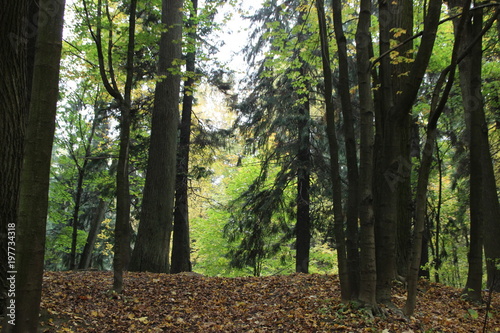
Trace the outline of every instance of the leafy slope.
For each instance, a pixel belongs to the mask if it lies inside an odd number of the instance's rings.
[[[385,308],[386,317],[373,317],[363,310],[356,310],[339,302],[338,280],[336,276],[298,274],[283,276],[232,278],[204,277],[193,274],[177,274],[127,273],[125,277],[126,288],[123,295],[114,295],[108,291],[112,278],[111,272],[47,272],[44,279],[42,331],[47,332],[330,332],[334,331],[353,332],[482,332],[486,306],[472,304],[460,299],[458,290],[431,283],[422,283],[415,316],[407,320],[396,312]],[[500,295],[494,295],[491,314],[488,319],[488,332],[500,332]],[[400,308],[406,298],[402,290],[395,289],[393,302]]]

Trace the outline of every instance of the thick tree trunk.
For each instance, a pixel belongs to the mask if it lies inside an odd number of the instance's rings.
[[[380,82],[381,86],[380,99],[380,105],[378,106],[376,146],[378,156],[375,171],[378,180],[376,198],[376,205],[381,206],[376,211],[377,273],[377,299],[382,302],[390,302],[392,281],[396,273],[395,267],[396,261],[395,253],[396,245],[396,220],[398,216],[398,189],[405,178],[411,166],[401,154],[401,131],[396,127],[405,126],[404,115],[410,112],[417,95],[427,67],[433,48],[440,16],[442,2],[438,0],[430,0],[419,49],[404,84],[404,89],[397,91],[393,91],[390,64],[388,59],[392,22],[392,16],[388,2],[379,2],[379,15],[385,19],[381,22],[380,37],[380,48],[381,54],[385,54],[380,61]],[[394,100],[395,93],[399,98]]]
[[[186,56],[186,70],[190,76],[184,83],[184,89],[182,109],[182,117],[180,127],[176,182],[175,201],[174,220],[172,250],[171,263],[171,273],[188,272],[192,270],[190,258],[189,216],[188,195],[188,183],[189,163],[192,109],[194,98],[193,94],[195,80],[193,76],[195,74],[196,52],[194,45],[192,51],[188,52]],[[193,6],[187,26],[189,39],[191,43],[195,43],[197,35],[197,26],[196,22],[197,18],[198,0],[191,0]]]
[[[8,290],[7,272],[12,270],[8,268],[8,246],[13,244],[14,238],[9,243],[8,236],[14,236],[17,219],[19,184],[23,153],[23,141],[25,132],[28,106],[28,97],[26,92],[27,84],[27,66],[26,49],[23,42],[24,35],[22,18],[27,14],[27,1],[11,1],[5,3],[0,14],[0,46],[0,71],[3,75],[0,79],[0,132],[0,249],[0,315],[5,313]]]
[[[182,0],[162,1],[162,22],[169,28],[167,32],[162,33],[160,44],[159,67],[159,74],[165,77],[159,80],[156,85],[151,134],[151,140],[141,216],[136,244],[133,252],[130,270],[139,271],[170,272],[169,261],[170,237],[172,229],[173,211],[176,171],[177,132],[179,120],[179,106],[180,70],[176,64],[181,59],[182,11]]]
[[[324,94],[326,107],[325,114],[327,126],[327,133],[331,162],[331,175],[333,191],[334,229],[338,262],[338,266],[341,290],[341,300],[348,301],[351,296],[351,290],[347,265],[346,244],[344,228],[344,216],[342,204],[342,185],[340,173],[339,156],[339,150],[335,126],[335,117],[333,101],[333,86],[329,50],[328,35],[326,27],[326,21],[323,0],[316,0],[315,4],[317,9],[320,33],[321,48],[323,71],[325,87],[325,92]]]
[[[359,272],[358,227],[359,201],[359,180],[356,138],[354,128],[354,117],[350,94],[350,87],[349,68],[347,50],[347,42],[343,31],[342,12],[342,5],[340,0],[332,1],[334,29],[338,50],[339,72],[339,84],[338,89],[341,101],[343,120],[347,166],[348,171],[347,174],[348,187],[346,221],[346,246],[349,276],[351,291],[351,298],[357,298],[359,293],[359,285],[360,277]]]
[[[373,156],[374,134],[374,103],[372,91],[370,65],[371,51],[370,23],[372,10],[371,0],[362,0],[360,4],[360,11],[356,37],[356,43],[358,74],[360,108],[360,166],[359,170],[360,178],[359,183],[360,205],[359,209],[360,229],[359,239],[360,253],[360,281],[359,300],[371,307],[376,307],[376,259],[375,246],[373,198],[372,186],[373,182]]]
[[[87,239],[84,249],[82,253],[78,267],[80,269],[86,269],[90,267],[92,256],[92,254],[100,227],[105,217],[105,213],[108,205],[103,199],[99,199],[99,204],[95,209]]]
[[[50,165],[55,126],[56,107],[58,98],[59,70],[64,10],[65,1],[40,0],[40,16],[46,20],[47,24],[39,26],[38,31],[30,108],[30,114],[26,133],[25,150],[21,175],[16,247],[15,268],[9,264],[10,277],[14,278],[16,287],[15,312],[15,325],[5,329],[15,332],[36,332],[38,327],[44,259],[45,233],[48,205],[48,198]]]
[[[484,29],[482,9],[476,9],[472,12],[471,20],[467,25],[463,36],[464,40],[464,52],[469,52],[459,66],[461,86],[466,122],[470,135],[469,141],[470,157],[470,199],[471,241],[469,255],[469,268],[467,282],[463,292],[473,300],[481,300],[482,278],[482,248],[484,243],[489,284],[496,280],[498,285],[487,287],[499,288],[498,279],[500,272],[495,266],[495,260],[500,259],[500,247],[498,243],[498,237],[500,237],[500,225],[499,221],[500,211],[492,162],[489,150],[488,129],[486,122],[484,110],[484,103],[481,88],[482,54],[482,33],[492,25],[493,21],[498,15],[498,10]],[[461,5],[461,1],[453,1],[449,3],[452,8]],[[477,1],[475,5],[479,5],[483,2]],[[461,32],[456,30],[456,35]]]

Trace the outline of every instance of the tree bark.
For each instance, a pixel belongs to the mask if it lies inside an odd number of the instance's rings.
[[[310,198],[310,170],[311,166],[310,137],[310,111],[309,96],[305,96],[307,100],[304,104],[300,106],[299,112],[298,129],[298,148],[297,158],[298,162],[297,179],[297,205],[296,240],[296,272],[305,273],[309,273],[309,257],[311,237]],[[305,64],[303,64],[301,70],[305,76]]]
[[[380,206],[376,211],[377,275],[377,297],[380,302],[391,303],[391,286],[396,273],[395,267],[396,261],[395,253],[396,245],[396,220],[398,216],[398,188],[411,167],[408,162],[400,153],[400,143],[401,137],[399,131],[395,126],[404,126],[405,115],[410,112],[417,95],[427,67],[433,49],[441,11],[441,0],[430,0],[419,49],[407,78],[401,91],[397,91],[398,98],[394,100],[394,92],[392,88],[390,63],[386,56],[381,58],[380,71],[380,82],[381,86],[380,99],[380,104],[376,122],[377,126],[376,147],[378,156],[374,171],[378,179],[375,205]],[[387,20],[381,26],[380,37],[381,43],[380,49],[381,55],[389,50],[391,19],[391,14],[387,2],[379,2],[379,15]]]
[[[189,216],[188,195],[188,183],[189,165],[192,110],[194,98],[194,92],[196,55],[196,46],[190,46],[194,48],[186,54],[186,70],[188,74],[188,78],[184,83],[184,89],[182,109],[182,115],[180,127],[179,139],[175,199],[174,220],[172,250],[171,263],[171,273],[188,272],[192,270],[190,258]],[[195,43],[197,35],[197,18],[198,0],[191,0],[193,6],[187,26],[190,42]]]
[[[8,290],[8,248],[9,244],[8,235],[14,235],[17,218],[17,211],[20,176],[23,152],[23,141],[25,132],[28,106],[28,96],[26,92],[27,84],[27,53],[23,41],[24,26],[22,20],[27,12],[27,1],[11,1],[5,3],[0,14],[0,43],[2,47],[0,51],[0,71],[2,75],[0,82],[0,127],[0,174],[0,222],[0,315],[5,313]]]
[[[16,265],[9,266],[9,275],[15,279],[16,288],[15,309],[15,326],[7,327],[5,331],[22,332],[36,332],[38,327],[44,259],[45,233],[48,205],[49,178],[51,157],[55,126],[56,107],[58,98],[59,68],[65,1],[40,0],[40,17],[44,18],[46,24],[39,26],[37,39],[29,119],[26,133],[24,157],[21,175],[18,218],[16,241]]]
[[[133,86],[136,13],[137,0],[131,0],[129,10],[128,42],[126,60],[126,76],[123,91],[123,95],[119,90],[114,72],[112,57],[113,56],[112,29],[110,33],[110,39],[108,43],[108,62],[109,68],[106,68],[102,40],[102,0],[98,0],[97,7],[97,27],[95,32],[92,28],[86,3],[88,3],[84,0],[83,5],[87,20],[89,31],[95,43],[98,57],[99,69],[102,82],[108,94],[114,98],[120,111],[120,134],[119,153],[116,178],[116,201],[115,238],[113,264],[113,290],[120,294],[123,289],[123,271],[127,268],[130,257],[130,212],[129,171],[130,120],[131,94]]]
[[[347,166],[347,178],[348,184],[346,222],[346,247],[350,286],[352,295],[351,298],[357,298],[359,294],[359,285],[360,281],[359,266],[358,234],[359,230],[358,225],[359,203],[359,178],[356,139],[354,128],[354,117],[350,94],[349,66],[347,52],[347,42],[343,31],[342,12],[342,5],[340,0],[332,0],[334,31],[338,49],[339,73],[339,84],[338,89],[340,97],[342,110]]]
[[[375,244],[373,198],[373,156],[374,134],[374,102],[372,92],[370,64],[371,52],[371,44],[370,25],[372,9],[371,0],[361,0],[360,11],[356,36],[357,65],[359,89],[360,111],[360,151],[359,186],[360,204],[359,208],[360,230],[360,281],[359,300],[371,307],[376,307],[376,261]]]
[[[108,204],[101,198],[97,207],[94,211],[94,215],[92,219],[91,224],[86,243],[83,250],[78,267],[80,269],[87,269],[90,267],[92,256],[92,254],[99,231],[101,225],[105,217],[105,214]]]
[[[351,294],[350,284],[347,265],[346,246],[344,227],[344,216],[342,204],[342,185],[340,173],[339,158],[339,150],[335,126],[335,113],[333,101],[333,85],[330,61],[328,37],[326,26],[326,21],[323,0],[315,0],[317,10],[320,32],[321,52],[325,89],[325,103],[326,105],[325,114],[327,126],[327,133],[331,162],[331,173],[333,192],[334,226],[340,283],[341,289],[341,297],[342,301],[349,301]]]
[[[130,269],[134,271],[169,272],[169,251],[172,225],[176,170],[177,130],[178,130],[180,77],[178,62],[181,58],[182,12],[182,0],[162,0],[162,22],[169,28],[167,32],[162,33],[160,44],[159,66],[158,70],[160,75],[164,76],[156,85],[151,134],[151,140],[141,216],[136,244],[133,251]]]

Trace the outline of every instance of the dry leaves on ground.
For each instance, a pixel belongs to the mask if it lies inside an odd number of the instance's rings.
[[[500,295],[494,295],[491,309],[486,316],[485,305],[475,305],[462,300],[458,290],[433,283],[422,283],[415,316],[408,319],[404,318],[397,310],[385,309],[384,316],[373,316],[368,311],[340,303],[339,283],[337,276],[297,274],[286,276],[232,278],[206,277],[193,274],[181,274],[125,273],[125,292],[121,295],[112,294],[109,290],[112,279],[111,272],[80,271],[76,272],[47,272],[44,277],[42,304],[42,332],[359,332],[482,332],[484,320],[488,320],[488,332],[500,332]],[[406,297],[402,290],[394,289],[394,303],[401,308]]]

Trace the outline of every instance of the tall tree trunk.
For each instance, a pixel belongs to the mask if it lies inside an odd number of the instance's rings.
[[[59,70],[64,11],[65,1],[40,0],[40,16],[45,19],[46,24],[39,26],[38,31],[29,118],[25,142],[25,149],[21,174],[18,219],[16,242],[15,270],[13,262],[9,264],[9,277],[14,279],[16,287],[16,294],[15,303],[11,303],[15,308],[15,326],[8,325],[5,331],[22,332],[36,332],[38,326],[44,259],[45,234],[48,205],[49,178],[51,157],[55,126],[56,107],[58,98]]]
[[[131,0],[130,6],[126,68],[126,77],[123,98],[119,98],[120,112],[120,133],[119,156],[117,165],[116,188],[116,206],[115,237],[113,264],[113,290],[118,293],[121,293],[123,289],[123,272],[128,266],[130,258],[130,236],[131,232],[130,221],[130,201],[129,178],[129,160],[130,130],[131,118],[130,120],[131,95],[133,84],[136,13],[137,0]]]
[[[101,198],[98,205],[94,210],[94,212],[86,242],[80,260],[78,267],[80,269],[87,269],[90,267],[92,256],[92,254],[99,231],[101,225],[105,217],[105,214],[108,204]]]
[[[417,95],[427,67],[433,48],[439,23],[442,2],[438,0],[430,0],[424,24],[424,28],[419,49],[404,84],[404,89],[395,92],[392,87],[390,63],[388,58],[392,23],[392,15],[387,1],[379,2],[379,15],[385,20],[381,22],[380,39],[380,50],[382,55],[380,59],[380,81],[381,85],[379,115],[376,115],[377,125],[376,147],[378,156],[375,171],[378,180],[375,204],[381,206],[376,211],[377,275],[377,299],[382,302],[390,303],[392,280],[395,276],[396,222],[398,215],[398,189],[410,167],[407,160],[401,156],[399,141],[402,139],[399,130],[394,126],[405,126],[404,115],[410,112]],[[394,101],[394,94],[398,94],[398,98]]]
[[[359,239],[360,253],[360,281],[359,300],[371,307],[376,307],[376,261],[375,244],[373,198],[372,186],[373,182],[373,156],[374,134],[374,102],[372,92],[370,63],[371,53],[371,44],[370,25],[372,9],[371,0],[361,0],[359,18],[356,36],[357,66],[358,74],[360,108],[360,152],[359,185],[360,205],[359,209],[360,229]]]
[[[188,197],[188,183],[189,163],[192,109],[194,98],[194,86],[195,80],[193,76],[195,75],[196,53],[196,48],[193,44],[192,50],[187,53],[186,58],[186,70],[188,74],[188,78],[184,83],[184,89],[182,109],[182,114],[179,137],[179,146],[177,166],[174,219],[171,266],[171,273],[178,273],[184,271],[188,272],[192,270],[190,258],[189,216]],[[187,25],[188,35],[191,43],[195,44],[197,33],[197,20],[198,0],[191,0],[193,8]]]
[[[387,56],[381,59],[379,74],[381,99],[377,109],[381,122],[376,121],[378,138],[376,142],[378,152],[376,162],[375,192],[376,216],[375,232],[376,242],[377,288],[377,301],[384,303],[390,303],[392,282],[396,276],[396,226],[398,202],[397,194],[401,180],[402,160],[400,155],[397,128],[399,124],[395,112],[393,95],[391,59]],[[391,30],[394,26],[394,16],[390,9],[389,1],[379,1],[379,33],[380,39],[379,46],[381,55],[387,53],[390,48]]]
[[[471,18],[466,26],[463,37],[465,41],[463,49],[466,55],[459,66],[460,72],[460,79],[466,122],[469,131],[470,167],[470,198],[471,240],[469,254],[469,265],[468,276],[464,292],[468,297],[474,300],[481,300],[482,278],[482,256],[483,242],[487,260],[486,264],[489,274],[489,283],[493,280],[498,271],[495,266],[494,260],[500,258],[500,248],[498,244],[498,238],[500,234],[500,225],[498,221],[500,214],[495,178],[489,149],[488,134],[484,111],[484,103],[481,88],[482,54],[482,34],[493,25],[493,20],[498,17],[498,9],[483,29],[483,12],[482,8],[477,8],[471,13]],[[461,1],[451,1],[449,5],[453,8],[461,5]],[[483,1],[474,1],[475,6],[481,5]],[[456,35],[462,33],[456,29]]]
[[[295,271],[302,273],[309,273],[311,234],[310,197],[310,181],[311,159],[310,132],[310,98],[309,94],[310,90],[309,84],[306,79],[303,86],[296,88],[297,100],[305,101],[299,106],[297,126],[298,136],[297,140],[298,144],[297,157],[298,166],[297,173],[297,191],[296,206],[297,212],[295,229],[296,243],[296,256]],[[300,52],[296,51],[296,55],[299,59],[300,63],[299,73],[302,78],[307,78],[309,65],[301,56]],[[308,37],[301,31],[297,37],[299,43],[304,43]],[[303,26],[306,20],[304,16],[300,15],[297,20],[296,25]]]
[[[159,66],[158,70],[160,75],[164,77],[158,81],[156,85],[151,134],[151,140],[141,216],[136,244],[133,251],[130,269],[134,271],[169,272],[169,253],[172,224],[176,171],[176,154],[179,111],[180,70],[177,64],[181,58],[182,12],[183,0],[162,0],[162,22],[168,28],[167,32],[162,33],[160,44]]]
[[[360,279],[359,268],[358,234],[359,230],[358,225],[359,201],[359,178],[357,153],[353,111],[350,94],[349,66],[347,52],[347,42],[343,31],[342,12],[342,5],[340,0],[332,1],[334,29],[338,50],[339,72],[339,84],[338,89],[341,101],[346,152],[348,189],[346,221],[346,247],[350,286],[352,295],[351,298],[357,298],[359,293],[359,283]]]
[[[455,38],[452,54],[451,63],[441,74],[433,93],[431,104],[431,108],[426,133],[426,141],[423,150],[418,178],[416,200],[416,213],[414,231],[414,237],[412,251],[412,259],[408,276],[408,295],[404,310],[405,315],[409,316],[413,315],[416,303],[418,275],[420,270],[423,238],[425,227],[425,220],[427,208],[427,194],[428,182],[433,160],[433,151],[437,134],[437,123],[439,118],[443,111],[454,81],[455,74],[461,42],[461,38]],[[464,9],[464,13],[460,23],[459,32],[463,29],[471,0],[467,0]],[[446,83],[444,89],[441,88]],[[441,90],[443,91],[440,97]]]
[[[471,83],[475,92],[475,104],[477,103],[477,110],[473,110],[474,113],[471,120],[477,128],[471,131],[471,135],[478,135],[479,148],[482,149],[480,153],[483,178],[482,202],[484,215],[484,249],[486,261],[487,275],[487,286],[489,290],[500,291],[500,241],[500,206],[497,191],[496,182],[492,158],[490,151],[488,124],[487,125],[484,107],[483,97],[481,93],[481,70],[482,50],[481,43],[478,41],[479,46],[475,49],[471,55],[476,74]],[[480,32],[480,24],[477,22],[482,22],[482,9],[475,11],[473,19],[478,25],[474,28],[475,38]],[[497,9],[492,19],[497,18],[498,20],[500,10]],[[484,29],[489,29],[486,25]],[[478,4],[485,3],[480,1]]]
[[[326,107],[325,114],[327,125],[327,133],[331,163],[331,174],[333,191],[334,225],[339,274],[341,290],[341,300],[348,301],[351,295],[351,291],[347,265],[346,246],[344,227],[344,217],[342,203],[342,185],[340,173],[339,158],[339,150],[335,126],[335,116],[333,100],[333,85],[329,51],[328,35],[326,27],[326,20],[323,0],[315,0],[317,10],[320,33],[321,50],[325,90],[324,94]]]
[[[309,96],[304,96],[307,100],[304,104],[300,106],[299,112],[298,129],[298,151],[297,158],[298,162],[297,179],[297,208],[296,237],[296,272],[309,273],[309,257],[311,237],[310,204],[310,170],[311,166],[310,137],[310,109]],[[302,74],[305,75],[305,64],[303,64],[301,70]]]
[[[22,42],[24,26],[21,19],[27,14],[27,1],[11,1],[5,3],[0,14],[0,44],[4,46],[0,50],[0,71],[2,75],[0,83],[0,128],[0,178],[0,226],[0,315],[5,313],[9,282],[7,272],[12,270],[8,268],[8,246],[14,244],[9,242],[8,237],[15,235],[20,175],[23,155],[23,142],[27,115],[28,99],[26,92],[27,82],[26,83],[27,67],[26,49]]]
[[[116,201],[115,238],[113,264],[113,288],[115,292],[121,293],[123,288],[123,271],[127,268],[130,257],[130,212],[129,171],[130,120],[131,94],[133,86],[136,14],[137,0],[130,0],[129,15],[128,40],[126,63],[126,76],[123,91],[123,95],[119,90],[112,61],[108,58],[108,64],[111,68],[106,68],[104,50],[102,39],[102,0],[97,1],[97,26],[95,32],[90,22],[87,0],[83,0],[83,7],[87,20],[89,31],[95,43],[98,57],[99,70],[102,82],[108,94],[114,98],[120,111],[120,132],[119,155],[117,164],[116,185]],[[108,45],[108,56],[113,57],[112,29]]]

